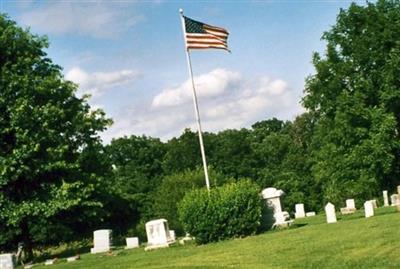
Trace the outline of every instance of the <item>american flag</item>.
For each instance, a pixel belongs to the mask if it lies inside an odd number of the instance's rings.
[[[229,34],[228,31],[220,27],[213,26],[200,22],[196,21],[185,16],[184,17],[185,26],[186,48],[189,49],[207,49],[211,48],[222,49],[229,51],[227,43],[227,39]]]

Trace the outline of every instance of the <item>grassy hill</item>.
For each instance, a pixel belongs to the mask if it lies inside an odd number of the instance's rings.
[[[353,215],[338,217],[338,223],[332,224],[325,224],[325,216],[321,215],[296,221],[295,225],[290,229],[270,231],[260,235],[200,246],[192,244],[183,246],[177,245],[166,249],[162,249],[146,252],[141,248],[133,250],[116,250],[113,257],[103,254],[92,255],[88,254],[82,255],[82,260],[70,263],[64,263],[48,266],[38,266],[33,268],[75,269],[132,268],[144,268],[148,269],[163,268],[257,268],[290,269],[294,268],[315,269],[341,269],[400,268],[400,213],[396,212],[395,208],[381,208],[376,211],[376,216],[366,219],[363,216],[363,209]]]

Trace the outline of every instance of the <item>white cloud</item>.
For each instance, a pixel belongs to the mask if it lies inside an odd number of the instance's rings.
[[[82,69],[78,67],[74,67],[68,71],[65,77],[68,80],[70,80],[79,85],[79,94],[90,94],[94,98],[101,96],[104,92],[116,86],[123,85],[138,79],[139,75],[138,71],[130,70],[122,70],[111,72],[100,72],[88,73]]]
[[[209,73],[199,76],[194,79],[197,95],[199,98],[203,97],[207,98],[216,96],[220,95],[230,86],[236,82],[239,81],[240,77],[239,73],[233,72],[227,70],[221,69],[216,69]],[[192,101],[192,85],[190,80],[188,80],[181,85],[177,87],[172,88],[168,88],[164,90],[158,95],[153,99],[152,105],[153,107],[172,106],[180,105],[184,103]]]
[[[32,9],[23,13],[20,17],[20,22],[37,29],[46,33],[65,34],[69,33],[87,35],[98,38],[108,38],[116,36],[128,29],[142,20],[143,16],[127,12],[128,9],[122,5],[108,4],[105,2],[90,2],[82,3],[70,1],[63,1],[59,2],[55,1]]]
[[[255,78],[245,78],[239,73],[224,69],[217,69],[206,74],[200,75],[194,79],[198,85],[199,105],[203,130],[214,132],[230,128],[248,127],[257,121],[275,117],[285,120],[292,119],[303,111],[299,103],[299,99],[282,79],[272,79],[266,76]],[[161,138],[165,140],[178,135],[187,127],[196,130],[190,86],[189,82],[185,81],[181,85],[165,89],[146,104],[124,108],[114,119],[115,124],[102,136],[107,143],[114,137],[133,134],[140,135],[144,134]]]

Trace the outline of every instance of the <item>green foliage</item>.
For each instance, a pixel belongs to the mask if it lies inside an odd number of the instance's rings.
[[[240,130],[226,130],[218,133],[213,140],[213,149],[210,153],[209,163],[219,172],[229,177],[237,178],[244,177],[253,177],[255,173],[254,174],[253,164],[254,160],[250,137],[251,132],[244,128]]]
[[[105,118],[101,110],[91,111],[86,100],[75,97],[77,86],[63,78],[60,67],[52,63],[44,51],[48,44],[46,39],[33,35],[27,30],[23,30],[5,16],[0,15],[0,163],[0,224],[14,231],[14,238],[24,241],[30,253],[32,245],[31,226],[36,224],[39,217],[43,226],[43,220],[55,218],[60,214],[82,206],[93,207],[102,205],[92,196],[103,172],[96,169],[86,169],[89,162],[81,158],[99,146],[100,140],[97,133],[104,130],[111,121]]]
[[[199,142],[197,134],[189,129],[185,129],[184,133],[178,138],[172,138],[167,144],[167,152],[163,161],[163,168],[166,174],[172,174],[176,172],[182,172],[186,170],[193,170],[202,165],[201,158],[199,158],[200,155]],[[205,142],[208,154],[208,143]]]
[[[206,188],[204,173],[204,169],[197,169],[199,170],[190,171],[190,170],[180,173],[169,175],[163,178],[161,185],[158,188],[155,194],[153,211],[156,217],[167,219],[170,228],[175,230],[176,235],[184,235],[183,227],[178,217],[177,206],[187,192],[189,192],[195,189]],[[221,185],[226,181],[226,177],[217,173],[212,169],[209,169],[209,175],[211,188]]]
[[[282,202],[288,211],[293,210],[296,203],[304,203],[308,210],[316,210],[322,207],[320,193],[311,176],[310,149],[310,138],[313,132],[313,117],[306,113],[296,118],[293,122],[285,122],[274,119],[257,123],[253,125],[253,141],[251,145],[254,153],[254,161],[257,174],[256,181],[260,186],[267,187],[275,187],[283,189],[286,195]]]
[[[303,104],[309,110],[292,121],[284,121],[274,118],[257,122],[250,129],[226,130],[216,134],[204,133],[205,147],[212,183],[210,196],[204,189],[203,171],[197,133],[187,129],[181,135],[164,143],[155,138],[134,135],[113,140],[109,146],[101,145],[98,133],[111,123],[101,110],[91,111],[85,98],[81,99],[75,96],[77,86],[63,78],[60,67],[52,63],[45,53],[48,41],[20,28],[5,16],[0,16],[0,245],[3,250],[13,248],[18,241],[25,241],[28,246],[51,244],[89,234],[95,228],[112,227],[118,236],[129,232],[131,236],[144,234],[144,222],[155,217],[165,217],[178,234],[183,233],[182,220],[187,230],[198,237],[200,243],[254,233],[258,224],[258,189],[248,181],[216,188],[228,179],[233,182],[241,178],[250,178],[261,187],[275,187],[285,190],[284,210],[291,211],[296,203],[304,203],[307,210],[320,211],[328,200],[339,206],[349,197],[362,201],[378,196],[383,189],[393,190],[400,182],[400,1],[381,0],[363,5],[352,4],[347,10],[341,10],[333,27],[322,36],[328,46],[324,55],[314,54],[313,61],[316,73],[307,79]],[[180,200],[181,220],[177,216],[177,204]]]
[[[154,216],[152,207],[154,194],[161,181],[163,173],[162,166],[162,161],[165,155],[165,145],[158,139],[142,136],[133,136],[113,139],[110,144],[106,148],[106,153],[110,162],[114,168],[110,178],[111,183],[109,187],[113,196],[107,198],[109,201],[107,210],[109,215],[109,222],[118,230],[122,233],[136,226],[141,220]]]
[[[202,244],[225,239],[250,235],[255,233],[260,225],[262,204],[260,194],[260,189],[256,184],[249,180],[243,180],[236,183],[230,183],[213,189],[209,192],[205,189],[200,189],[194,190],[185,195],[178,207],[179,217],[184,226],[185,231],[186,231],[196,238],[196,242]]]
[[[324,58],[315,53],[313,62],[316,69],[316,74],[308,78],[303,103],[315,116],[316,126],[313,138],[313,176],[324,192],[324,200],[338,203],[347,197],[369,199],[373,196],[379,194],[381,189],[393,189],[398,182],[400,162],[400,93],[398,79],[400,56],[400,2],[381,0],[364,6],[353,4],[346,10],[341,10],[335,26],[322,37],[327,43],[327,49]]]

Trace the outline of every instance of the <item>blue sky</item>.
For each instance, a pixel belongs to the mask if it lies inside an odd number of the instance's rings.
[[[255,122],[269,118],[292,119],[304,110],[299,103],[303,94],[305,78],[314,72],[311,62],[312,51],[324,52],[324,43],[320,40],[322,33],[333,25],[340,8],[348,8],[350,1],[176,1],[16,1],[0,0],[0,11],[7,14],[21,26],[30,27],[32,32],[48,36],[50,43],[48,53],[54,62],[62,66],[65,77],[81,85],[78,94],[88,93],[92,95],[89,102],[95,108],[101,107],[114,121],[114,125],[101,136],[107,144],[114,137],[133,134],[158,137],[165,140],[178,135],[187,127],[195,128],[195,123],[187,70],[182,32],[178,10],[183,7],[186,16],[214,25],[226,28],[230,33],[228,42],[232,54],[217,50],[195,51],[191,52],[203,126],[203,130],[215,132],[229,128],[248,127]]]

